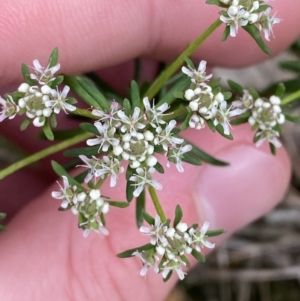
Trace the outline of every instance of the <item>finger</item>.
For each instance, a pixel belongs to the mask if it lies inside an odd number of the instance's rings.
[[[91,0],[87,2],[83,0],[49,1],[32,0],[23,5],[23,1],[2,0],[0,4],[0,40],[6,42],[1,44],[0,55],[0,78],[1,86],[20,79],[19,72],[20,63],[24,62],[31,65],[33,59],[38,58],[45,63],[53,47],[59,47],[61,55],[61,62],[65,73],[83,72],[111,66],[139,56],[146,56],[157,59],[170,60],[180,53],[186,46],[218,18],[218,8],[197,0],[171,2],[167,1],[142,1],[136,0],[122,1],[118,0],[108,1]],[[206,59],[212,64],[238,66],[252,63],[266,57],[250,38],[242,30],[237,38],[231,39],[225,43],[220,42],[224,25],[205,43],[197,53],[196,59]],[[293,0],[285,0],[272,3],[279,16],[285,21],[275,27],[276,37],[270,44],[275,53],[285,48],[299,35],[300,29],[298,21],[298,14],[300,3]]]
[[[101,298],[105,300],[163,300],[169,287],[176,281],[175,276],[168,284],[163,283],[160,276],[149,272],[145,280],[136,273],[142,267],[136,258],[121,260],[114,256],[119,252],[149,242],[149,238],[138,234],[134,224],[134,211],[133,206],[125,210],[112,209],[107,216],[107,226],[111,233],[109,237],[102,239],[95,235],[90,235],[86,240],[75,226],[76,218],[70,213],[57,212],[57,201],[50,198],[50,190],[18,215],[10,225],[9,232],[1,237],[0,278],[0,294],[6,301],[15,300],[75,300],[79,299],[94,300]],[[183,208],[184,215],[183,220],[189,223],[210,221],[213,228],[226,228],[229,234],[264,213],[277,203],[282,197],[286,189],[290,173],[290,165],[285,151],[281,149],[276,157],[271,155],[266,148],[255,148],[249,138],[249,128],[241,127],[235,130],[237,139],[232,143],[203,129],[196,138],[191,132],[187,136],[199,145],[220,158],[231,162],[230,167],[219,168],[206,165],[200,168],[186,165],[184,175],[178,174],[174,168],[166,169],[165,175],[160,179],[164,186],[159,195],[167,216],[173,218],[175,205],[179,203]],[[124,198],[124,182],[120,181],[116,189],[110,192],[107,186],[103,188],[102,193],[113,197]]]

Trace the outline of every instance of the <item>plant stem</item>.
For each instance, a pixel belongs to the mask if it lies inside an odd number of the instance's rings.
[[[14,163],[1,171],[0,172],[0,180],[5,178],[7,176],[20,169],[24,167],[40,160],[48,156],[64,149],[68,147],[83,141],[93,136],[93,134],[89,133],[84,133],[75,136],[57,144],[51,146],[23,159],[19,161]]]
[[[282,99],[281,104],[281,105],[285,105],[295,100],[295,99],[300,98],[300,90],[297,91],[289,95]]]
[[[156,210],[156,211],[160,218],[162,223],[166,221],[166,217],[159,201],[158,197],[156,193],[156,191],[151,185],[150,187],[149,185],[148,190],[152,199],[152,201]]]
[[[173,75],[184,62],[186,57],[189,57],[210,35],[223,23],[218,19],[207,28],[200,36],[185,49],[175,61],[164,70],[152,84],[146,92],[145,95],[151,100],[164,85],[167,80]]]

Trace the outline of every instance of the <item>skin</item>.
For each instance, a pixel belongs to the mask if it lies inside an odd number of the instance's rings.
[[[163,300],[176,280],[176,276],[165,285],[159,276],[149,273],[146,280],[137,274],[142,264],[136,259],[119,260],[115,257],[115,253],[146,243],[149,238],[138,234],[134,224],[134,206],[124,211],[112,209],[107,216],[107,222],[111,235],[103,239],[96,234],[84,239],[76,224],[76,217],[71,214],[58,212],[59,201],[50,198],[51,191],[58,190],[57,183],[49,187],[54,178],[47,169],[42,169],[49,161],[40,163],[40,169],[28,169],[9,178],[1,184],[1,204],[7,204],[7,200],[14,205],[6,207],[11,214],[17,213],[9,225],[9,232],[1,234],[0,279],[0,295],[3,300],[22,300],[26,301],[53,300],[69,301],[84,300]],[[38,58],[45,64],[50,51],[58,45],[60,52],[60,60],[63,73],[78,73],[107,68],[100,72],[107,81],[113,81],[121,92],[132,75],[132,65],[129,61],[138,56],[147,57],[145,78],[151,78],[157,67],[153,60],[170,60],[180,53],[184,47],[217,18],[218,8],[205,5],[204,1],[194,0],[185,1],[91,0],[40,1],[36,0],[24,1],[2,0],[0,4],[0,40],[5,42],[0,47],[0,82],[3,87],[20,82],[19,67],[23,61],[31,66],[33,58]],[[270,210],[283,196],[288,185],[290,174],[290,163],[284,148],[280,149],[276,157],[271,156],[266,146],[256,148],[251,142],[253,134],[246,125],[233,129],[234,141],[230,142],[206,130],[185,133],[185,137],[213,155],[231,163],[230,167],[221,168],[205,165],[200,168],[186,165],[183,177],[174,167],[167,169],[164,177],[157,177],[165,187],[159,194],[167,216],[173,217],[175,205],[180,202],[184,211],[184,221],[188,223],[210,221],[212,228],[226,228],[227,234],[215,240],[218,245],[231,233]],[[220,42],[222,28],[207,40],[194,56],[194,60],[206,59],[211,66],[216,65],[239,67],[260,61],[267,58],[249,37],[241,31],[236,39],[230,39],[225,43]],[[300,3],[290,0],[271,3],[284,22],[274,28],[276,36],[269,45],[275,54],[288,47],[299,34],[298,15]],[[18,122],[1,123],[0,131],[28,151],[32,153],[45,145],[37,143],[28,143],[32,131],[18,134]],[[124,179],[120,178],[117,188],[110,192],[108,186],[104,185],[102,192],[118,199],[124,199]],[[24,192],[29,191],[28,186],[35,199],[20,210],[24,203],[29,201]],[[170,181],[173,189],[168,189]]]

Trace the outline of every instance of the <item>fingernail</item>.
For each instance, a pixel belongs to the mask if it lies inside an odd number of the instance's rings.
[[[201,220],[208,220],[211,224],[211,228],[223,228],[230,232],[234,231],[267,212],[279,201],[283,198],[285,192],[289,181],[290,172],[289,161],[286,154],[282,149],[277,156],[270,155],[270,152],[248,145],[236,145],[219,152],[216,156],[230,163],[230,167],[216,167],[211,165],[207,165],[202,168],[195,184],[195,198],[196,204]]]

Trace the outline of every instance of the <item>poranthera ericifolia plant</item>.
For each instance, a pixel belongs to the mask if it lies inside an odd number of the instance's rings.
[[[56,143],[0,171],[1,179],[21,168],[54,153],[64,150],[64,155],[75,158],[69,165],[78,166],[81,171],[75,178],[58,162],[52,162],[53,169],[62,178],[58,183],[57,190],[52,192],[52,197],[60,202],[59,211],[70,211],[78,217],[78,226],[86,237],[91,232],[96,232],[103,236],[109,235],[110,225],[106,223],[106,217],[112,206],[124,211],[129,206],[136,206],[136,223],[141,234],[149,236],[149,243],[142,246],[135,246],[117,255],[122,258],[133,257],[141,261],[140,275],[145,276],[149,269],[161,274],[164,281],[168,280],[175,271],[181,280],[185,275],[184,268],[189,265],[189,255],[203,262],[202,248],[214,248],[215,244],[210,241],[210,237],[222,234],[225,229],[209,230],[209,221],[205,221],[202,225],[184,223],[184,216],[179,200],[173,216],[166,216],[158,192],[171,187],[163,187],[156,177],[156,173],[161,173],[173,163],[181,176],[186,164],[200,165],[203,161],[207,163],[226,167],[227,163],[214,158],[181,137],[181,132],[190,129],[198,131],[206,127],[232,141],[231,126],[249,122],[254,132],[253,140],[258,147],[264,143],[269,143],[271,152],[275,155],[276,149],[282,145],[280,141],[281,125],[287,120],[296,120],[284,112],[287,105],[298,97],[297,93],[285,96],[283,84],[279,84],[274,95],[261,96],[253,89],[229,80],[230,92],[220,86],[220,80],[207,72],[206,67],[207,62],[203,60],[194,65],[188,57],[220,26],[224,26],[223,40],[237,35],[240,30],[244,30],[251,35],[260,48],[267,53],[271,52],[264,40],[269,41],[273,34],[273,26],[282,20],[270,14],[272,9],[268,1],[240,0],[207,0],[206,2],[220,7],[220,17],[189,45],[177,59],[163,70],[157,78],[148,86],[140,85],[138,79],[132,81],[128,98],[122,98],[93,74],[82,76],[59,75],[58,49],[54,49],[50,56],[48,65],[43,67],[37,59],[33,60],[33,67],[22,66],[24,81],[15,92],[9,93],[0,98],[0,121],[6,121],[17,117],[23,119],[20,130],[24,131],[28,126],[41,127],[44,137]],[[126,200],[115,200],[102,193],[102,185],[107,180],[112,191],[117,185],[120,177],[126,177]],[[84,122],[80,123],[78,128],[55,131],[58,114],[78,115]],[[88,110],[76,106],[76,99],[68,95],[70,90],[88,105]],[[146,209],[146,193],[148,193],[156,211],[152,216]],[[84,140],[87,146],[74,148],[72,147]],[[165,167],[160,161],[163,155],[168,162]]]

